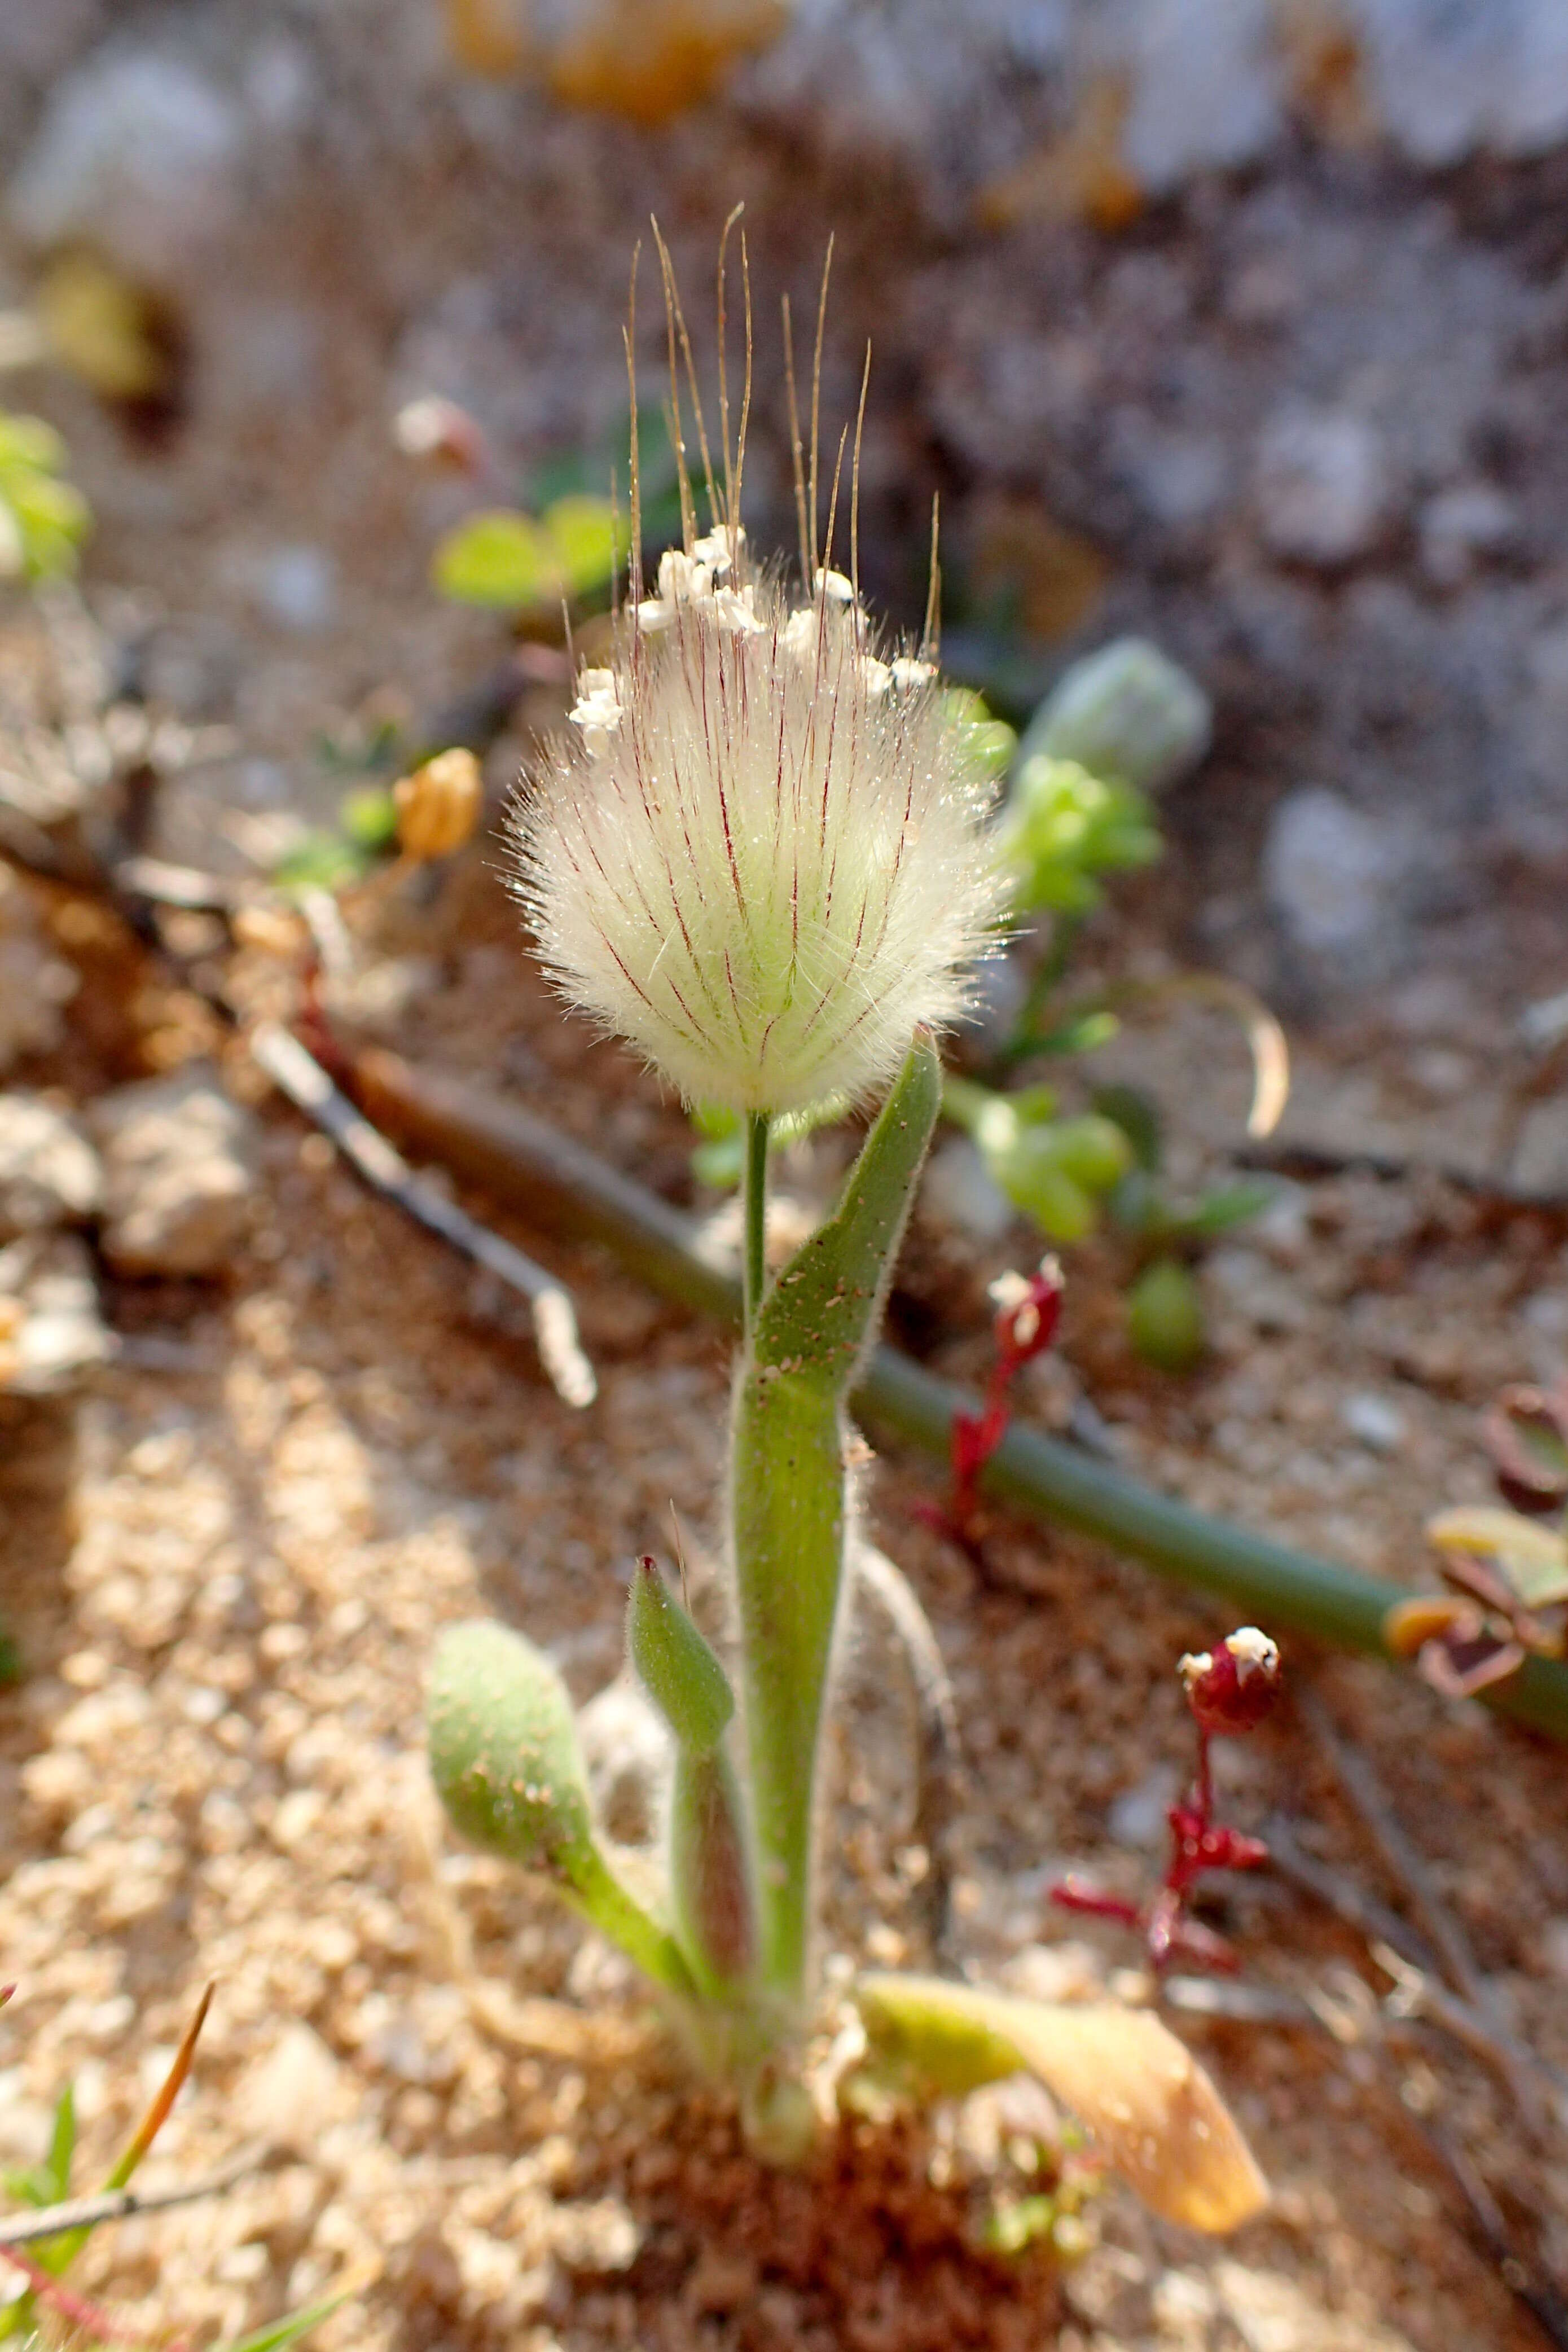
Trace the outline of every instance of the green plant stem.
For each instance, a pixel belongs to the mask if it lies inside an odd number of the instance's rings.
[[[444,1075],[415,1068],[378,1048],[357,1055],[350,1076],[369,1116],[555,1233],[600,1242],[662,1295],[737,1328],[741,1319],[740,1285],[702,1253],[692,1221],[529,1113]],[[1294,1627],[1334,1645],[1392,1658],[1382,1635],[1385,1612],[1410,1590],[1315,1558],[1163,1496],[1068,1444],[1014,1423],[982,1475],[982,1486],[1036,1519],[1074,1527],[1183,1584],[1213,1593],[1277,1633]],[[973,1393],[939,1381],[885,1344],[875,1351],[855,1393],[855,1406],[872,1426],[916,1444],[946,1463],[954,1412],[980,1409]],[[1568,1744],[1568,1664],[1536,1657],[1482,1697],[1500,1712]]]
[[[769,1125],[768,1113],[751,1113],[747,1116],[743,1188],[744,1240],[743,1261],[743,1310],[745,1332],[751,1333],[766,1288],[766,1224]]]

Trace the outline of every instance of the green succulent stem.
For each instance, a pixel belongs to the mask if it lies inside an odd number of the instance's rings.
[[[750,1334],[766,1289],[766,1216],[770,1119],[766,1112],[747,1115],[743,1185],[744,1250],[743,1264],[745,1329]]]
[[[808,1958],[817,1755],[838,1612],[847,1530],[846,1402],[874,1335],[915,1182],[941,1103],[941,1071],[935,1046],[919,1037],[845,1184],[838,1209],[782,1270],[750,1320],[734,1409],[730,1493],[750,1790],[758,1861],[763,1982],[789,2003],[802,1997]]]

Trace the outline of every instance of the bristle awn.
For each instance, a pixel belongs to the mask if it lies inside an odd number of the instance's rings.
[[[634,347],[636,281],[641,247],[640,239],[634,249],[630,279],[627,326],[623,332],[628,374],[630,425],[629,454],[631,518],[631,579],[634,636],[638,626],[638,613],[643,598],[641,481],[640,478],[640,439]]]
[[[563,589],[561,599],[561,606],[565,644],[568,659],[569,677],[575,679],[577,672],[573,635],[570,616],[569,597]]]
[[[696,381],[694,359],[678,289],[678,281],[669,252],[655,222],[654,226],[664,279],[667,303],[673,307],[674,327],[681,344],[692,400],[710,511],[710,526],[718,522],[717,499],[706,426],[706,421]],[[680,422],[678,394],[675,402],[677,427]],[[673,341],[671,355],[672,375],[674,366]],[[686,540],[686,553],[691,553],[692,541]],[[695,501],[692,523],[695,535]],[[680,456],[685,466],[684,445]]]
[[[732,567],[738,567],[738,533],[741,522],[741,503],[744,467],[752,393],[754,348],[753,322],[747,247],[743,230],[740,240],[746,335],[746,362],[741,412],[737,439],[734,500],[730,520],[732,534]]]
[[[849,429],[847,425],[841,429],[831,484],[826,538],[823,550],[821,570],[824,576],[831,566],[838,497],[841,475],[842,462],[848,446]],[[824,604],[826,600],[825,583],[822,592]]]
[[[826,574],[831,566],[837,503],[842,464],[848,439],[848,425],[841,430],[831,485],[826,539],[821,563],[817,578],[818,635],[817,639],[816,678],[820,688],[823,657],[826,649],[828,601]],[[813,707],[811,724],[814,730],[816,714]]]
[[[691,556],[695,536],[694,505],[682,431],[676,344],[675,306],[668,257],[656,220],[652,223],[660,259],[666,312],[670,400],[666,421],[677,467],[677,478],[682,517],[683,547],[686,556]]]
[[[803,588],[808,596],[812,593],[810,551],[809,541],[803,451],[798,408],[792,344],[791,316],[788,293],[781,299],[787,387],[789,416],[795,497]]]
[[[820,292],[813,364],[810,463],[810,508],[812,564],[808,582],[808,593],[815,593],[816,576],[820,564],[817,533],[819,511],[818,496],[820,398],[821,364],[825,330],[825,314],[834,244],[833,236],[829,236]]]
[[[857,650],[863,646],[863,616],[861,609],[858,562],[858,520],[862,437],[871,361],[871,344],[868,338],[856,420],[852,470],[851,528],[851,573],[854,604]]]
[[[621,604],[621,588],[620,572],[618,479],[616,468],[612,461],[611,468],[611,489],[610,494],[612,530],[611,608],[612,629],[619,623]]]
[[[735,477],[732,466],[727,392],[726,269],[727,241],[731,229],[745,207],[737,203],[726,220],[719,246],[716,276],[717,358],[721,437],[725,478],[725,525],[732,533],[732,566],[735,557],[733,532],[737,518]]]
[[[927,603],[921,641],[920,656],[922,660],[935,663],[938,656],[940,629],[940,570],[938,551],[939,524],[939,493],[935,493],[933,500],[932,527]]]

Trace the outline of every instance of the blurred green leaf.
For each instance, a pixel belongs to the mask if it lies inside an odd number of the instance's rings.
[[[1137,1354],[1156,1369],[1176,1375],[1190,1370],[1200,1358],[1207,1343],[1201,1298],[1193,1273],[1176,1257],[1162,1257],[1148,1266],[1137,1276],[1127,1297],[1128,1336]]]
[[[0,411],[0,574],[37,581],[66,575],[75,569],[78,546],[90,524],[90,511],[81,493],[61,478],[66,459],[65,445],[52,427],[37,418]]]
[[[270,2324],[241,2338],[214,2348],[214,2352],[283,2352],[283,2348],[298,2341],[310,2330],[322,2324],[349,2299],[348,2294],[339,2294]]]
[[[730,1190],[740,1182],[744,1150],[744,1126],[739,1115],[726,1106],[698,1103],[690,1112],[691,1125],[701,1139],[692,1152],[691,1166],[698,1181],[714,1190]],[[848,1107],[844,1098],[834,1097],[798,1111],[776,1115],[769,1125],[769,1151],[774,1152],[841,1118]]]
[[[610,501],[583,492],[570,492],[555,499],[539,519],[517,509],[495,509],[470,517],[446,535],[435,551],[433,572],[438,590],[454,600],[512,612],[550,605],[563,597],[576,598],[607,586],[619,556],[626,551],[627,531],[623,514],[618,526]]]
[[[948,716],[961,727],[967,740],[967,748],[986,775],[996,780],[1005,775],[1016,751],[1018,740],[1016,730],[994,717],[979,692],[965,688],[948,688],[943,694],[943,706]]]
[[[544,529],[555,553],[560,579],[569,596],[584,595],[607,585],[619,561],[624,558],[629,543],[624,515],[618,521],[608,500],[583,495],[562,496],[548,508],[543,519]]]
[[[291,893],[312,889],[332,891],[363,877],[370,863],[362,850],[340,835],[315,828],[300,839],[276,865],[269,878],[279,890]]]
[[[1097,878],[1104,873],[1146,866],[1160,856],[1164,845],[1149,802],[1133,786],[1095,776],[1076,762],[1040,754],[1025,761],[1016,776],[997,829],[998,850],[1015,877],[1015,909],[1082,913],[1097,906],[1103,895]]]
[[[995,2206],[987,2219],[982,2238],[988,2251],[1007,2258],[1015,2258],[1053,2233],[1058,2218],[1058,2205],[1054,2196],[1038,2192]]]
[[[367,785],[347,793],[340,803],[340,816],[343,837],[356,848],[372,855],[391,850],[397,841],[397,811],[392,792],[385,787]]]
[[[434,554],[434,576],[438,591],[454,601],[507,610],[520,610],[559,593],[559,565],[553,543],[538,520],[511,509],[477,514],[458,525],[443,539]]]
[[[1218,1187],[1205,1195],[1190,1208],[1175,1213],[1171,1224],[1173,1234],[1197,1239],[1221,1234],[1261,1213],[1276,1197],[1276,1187],[1260,1179]]]
[[[1119,1126],[1130,1143],[1138,1168],[1151,1172],[1159,1171],[1163,1154],[1162,1121],[1157,1103],[1140,1088],[1125,1084],[1115,1084],[1097,1088],[1092,1098],[1095,1110]]]

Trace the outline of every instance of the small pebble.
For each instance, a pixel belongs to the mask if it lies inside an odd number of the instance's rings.
[[[1375,1391],[1353,1391],[1343,1400],[1341,1412],[1343,1424],[1350,1433],[1373,1452],[1385,1456],[1395,1454],[1404,1442],[1406,1427],[1404,1414],[1391,1401]]]

